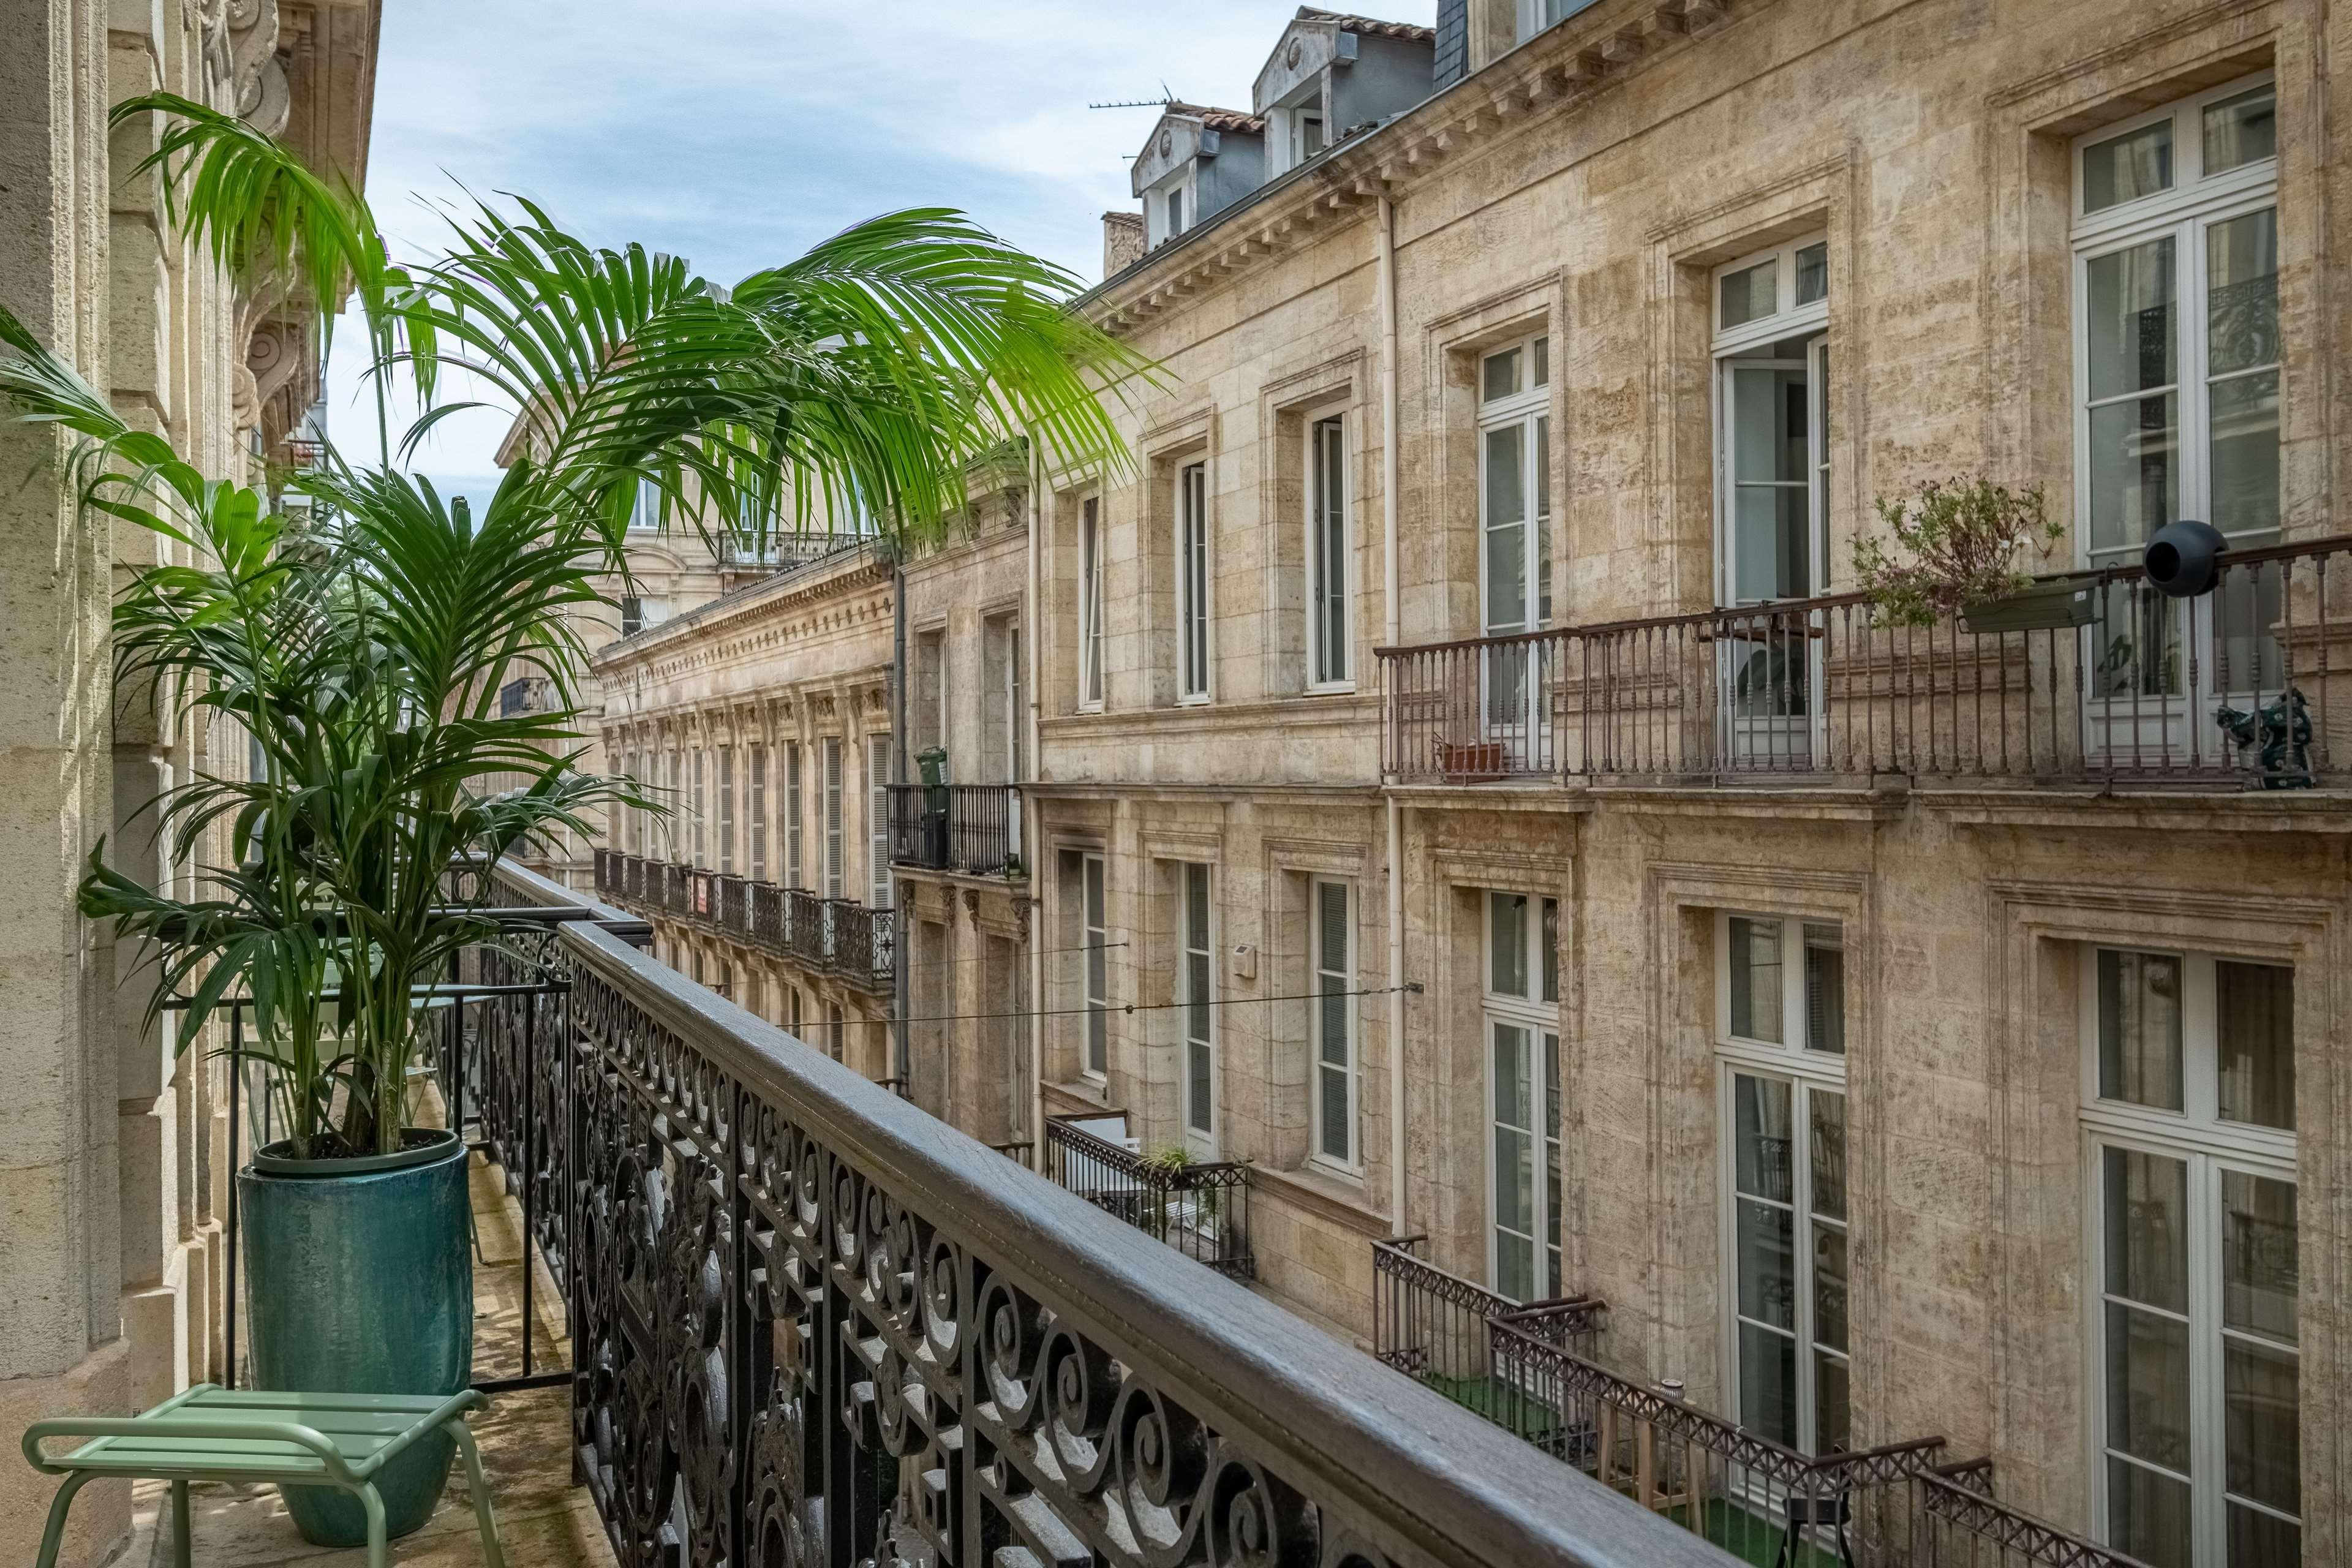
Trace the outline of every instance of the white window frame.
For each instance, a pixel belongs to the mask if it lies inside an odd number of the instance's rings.
[[[2095,1539],[2112,1539],[2107,1441],[2105,1216],[2102,1150],[2112,1147],[2181,1162],[2187,1167],[2187,1276],[2189,1290],[2191,1562],[2199,1568],[2219,1568],[2227,1559],[2227,1411],[2221,1346],[2230,1337],[2250,1338],[2275,1349],[2278,1342],[2225,1328],[2220,1208],[2222,1173],[2234,1171],[2294,1186],[2301,1204],[2296,1131],[2223,1120],[2219,1115],[2219,1023],[2216,1002],[2216,965],[2222,961],[2292,969],[2277,960],[2151,944],[2087,943],[2081,948],[2080,1013],[2084,1240],[2085,1386]],[[2182,1110],[2178,1111],[2101,1098],[2098,952],[2155,953],[2180,961]],[[2167,1310],[2131,1300],[2132,1310],[2178,1319]],[[2122,1462],[2173,1476],[2146,1460],[2117,1454]],[[2263,1504],[2239,1497],[2239,1504],[2282,1518]],[[2309,1358],[2300,1340],[2294,1347],[2299,1369]],[[2300,1399],[2299,1415],[2310,1415],[2315,1402]],[[2307,1531],[2307,1511],[2295,1521]]]
[[[1556,936],[1563,908],[1557,897],[1509,889],[1480,889],[1480,1075],[1484,1085],[1482,1144],[1486,1211],[1484,1228],[1486,1279],[1491,1288],[1502,1292],[1500,1217],[1493,1211],[1497,1186],[1495,1041],[1497,1025],[1526,1031],[1531,1053],[1530,1096],[1533,1125],[1524,1131],[1531,1140],[1533,1225],[1531,1267],[1541,1300],[1556,1279],[1565,1290],[1562,1237],[1564,1164],[1554,1162],[1565,1153],[1550,1090],[1546,1037],[1556,1055],[1562,1035],[1558,954],[1546,942],[1547,910]],[[1524,899],[1527,909],[1522,952],[1517,955],[1527,979],[1525,994],[1496,990],[1494,980],[1498,943],[1496,915],[1498,900]]]
[[[840,736],[825,736],[821,742],[821,790],[823,816],[824,898],[839,901],[845,897],[843,740]]]
[[[803,748],[800,741],[784,742],[786,877],[785,886],[794,889],[803,888],[804,790]]]
[[[1214,591],[1207,460],[1204,457],[1177,463],[1171,473],[1176,575],[1178,683],[1179,703],[1195,704],[1212,701],[1215,674],[1213,637]]]
[[[706,747],[698,745],[692,751],[693,822],[693,850],[692,864],[698,868],[708,868],[708,805],[706,767]]]
[[[1552,614],[1549,459],[1551,435],[1552,378],[1549,372],[1549,333],[1547,328],[1515,341],[1486,347],[1476,354],[1473,370],[1475,395],[1480,399],[1476,424],[1478,494],[1477,568],[1481,636],[1496,636],[1538,630],[1549,625]],[[1516,426],[1521,426],[1520,458],[1526,516],[1522,519],[1523,592],[1516,628],[1499,632],[1488,569],[1488,433]],[[1509,395],[1486,400],[1486,365],[1496,356],[1516,351],[1519,355],[1517,389]],[[1536,379],[1538,345],[1545,363],[1543,379]]]
[[[659,531],[666,525],[667,500],[656,479],[640,476],[633,494],[628,529],[634,531]]]
[[[1216,904],[1216,877],[1214,866],[1200,862],[1176,862],[1179,884],[1175,988],[1181,1121],[1187,1148],[1197,1156],[1215,1160],[1223,1127],[1219,1110],[1220,1079],[1217,969],[1220,927]],[[1192,1055],[1196,1049],[1206,1053],[1207,1103],[1195,1104]],[[1195,900],[1205,900],[1205,948],[1192,946]],[[1206,996],[1194,994],[1192,973],[1196,954],[1205,977]],[[1199,1005],[1205,1020],[1205,1037],[1192,1034],[1192,1011]],[[1195,1121],[1203,1112],[1206,1121]]]
[[[1108,870],[1106,858],[1098,853],[1080,856],[1079,895],[1082,938],[1079,963],[1083,1025],[1080,1044],[1080,1072],[1085,1080],[1099,1083],[1106,1080],[1108,1062],[1109,975],[1108,953]],[[1101,980],[1098,992],[1095,983],[1098,959]]]
[[[1103,528],[1099,496],[1088,496],[1080,502],[1079,552],[1079,648],[1077,705],[1079,711],[1101,711],[1105,696],[1103,602],[1104,569]]]
[[[1517,0],[1517,41],[1523,43],[1594,4],[1597,0]]]
[[[2275,83],[2273,73],[2264,70],[2182,99],[2156,110],[2101,127],[2075,139],[2069,149],[2073,258],[2073,397],[2075,452],[2076,565],[2093,565],[2088,270],[2093,260],[2169,237],[2174,244],[2176,363],[2171,391],[2176,399],[2176,515],[2205,521],[2211,517],[2210,456],[2211,435],[2206,231],[2221,223],[2279,206],[2278,158],[2260,159],[2209,177],[2203,174],[2202,114],[2209,106]],[[2173,124],[2173,182],[2169,189],[2086,214],[2083,160],[2087,150],[2154,123]],[[2283,403],[2285,389],[2279,362],[2231,373],[2228,380],[2279,373]],[[2161,388],[2119,393],[2103,400],[2102,406],[2164,395]],[[2135,559],[2142,545],[2129,541],[2104,552],[2116,560]],[[2267,542],[2268,531],[2239,535],[2242,546]]]
[[[1792,1301],[1797,1447],[1812,1452],[1819,1437],[1819,1395],[1812,1357],[1819,1349],[1848,1364],[1849,1436],[1852,1425],[1853,1348],[1856,1342],[1853,1184],[1849,1174],[1843,1218],[1818,1215],[1813,1209],[1811,1134],[1813,1092],[1834,1093],[1844,1101],[1849,1150],[1852,1142],[1852,1106],[1845,1053],[1809,1047],[1806,961],[1809,927],[1837,926],[1839,921],[1742,910],[1717,910],[1715,922],[1715,1051],[1717,1066],[1717,1160],[1720,1225],[1721,1352],[1726,1408],[1735,1420],[1747,1419],[1738,1407],[1740,1385],[1738,1207],[1744,1195],[1737,1186],[1736,1079],[1741,1076],[1780,1080],[1790,1092],[1790,1181]],[[1779,926],[1782,954],[1782,1041],[1771,1043],[1732,1033],[1730,922],[1735,919]],[[1847,1337],[1844,1350],[1818,1346],[1811,1226],[1825,1218],[1847,1237]],[[1841,1018],[1841,1047],[1848,1036]]]
[[[863,747],[867,788],[869,880],[873,909],[887,909],[894,905],[895,883],[889,851],[888,812],[888,731],[872,731],[866,736]]]
[[[735,854],[736,841],[734,765],[734,747],[722,742],[716,748],[715,762],[718,810],[718,863],[715,868],[723,874],[733,875],[736,870]]]
[[[1341,878],[1317,876],[1307,879],[1306,967],[1316,999],[1306,1003],[1310,1077],[1310,1163],[1353,1177],[1362,1171],[1361,1107],[1361,1068],[1357,997],[1357,920],[1360,910],[1354,884]],[[1343,934],[1342,967],[1336,972],[1328,967],[1321,936],[1325,927],[1324,900],[1334,892],[1344,901],[1339,928]],[[1343,1060],[1334,1063],[1324,1055],[1323,997],[1332,993],[1341,997]],[[1335,1154],[1329,1147],[1332,1130],[1327,1121],[1325,1080],[1335,1074],[1343,1080],[1345,1124],[1338,1130],[1345,1151]]]
[[[1731,381],[1739,368],[1801,368],[1806,374],[1808,426],[1808,597],[1828,593],[1833,571],[1829,551],[1828,373],[1830,298],[1797,303],[1798,255],[1830,243],[1826,231],[1817,231],[1718,266],[1710,276],[1708,294],[1714,366],[1712,380],[1716,531],[1715,564],[1717,605],[1735,605],[1736,489],[1732,460],[1737,437]],[[1769,261],[1776,263],[1776,309],[1773,313],[1731,329],[1721,326],[1722,284],[1726,279]],[[1777,344],[1797,337],[1806,340],[1801,363],[1770,353]]]
[[[752,742],[748,749],[748,795],[749,877],[755,881],[765,881],[768,867],[767,783],[769,747],[763,742]]]
[[[1337,411],[1307,419],[1304,435],[1307,483],[1304,487],[1305,554],[1307,573],[1308,689],[1316,691],[1352,691],[1356,686],[1353,658],[1354,510],[1346,416]],[[1335,582],[1326,549],[1331,500],[1325,486],[1337,473],[1337,573]],[[1326,606],[1335,606],[1339,624],[1336,641],[1328,636]],[[1338,447],[1337,461],[1327,466],[1327,442]]]
[[[1192,168],[1189,163],[1149,190],[1146,201],[1147,222],[1151,235],[1148,248],[1156,248],[1175,239],[1199,225],[1200,219]],[[1171,221],[1171,202],[1181,204],[1174,209],[1190,221]]]

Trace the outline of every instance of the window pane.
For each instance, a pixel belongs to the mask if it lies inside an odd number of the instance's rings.
[[[1528,1137],[1525,1132],[1498,1127],[1495,1135],[1495,1224],[1522,1237],[1533,1235],[1533,1153]],[[1521,1300],[1527,1299],[1523,1291],[1513,1291]]]
[[[2085,148],[2083,157],[2084,212],[2089,213],[2172,188],[2173,140],[2171,121],[2168,118]]]
[[[2279,358],[2277,310],[2277,224],[2275,209],[2267,208],[2213,225],[2207,231],[2209,371],[2215,375],[2275,363]]]
[[[1808,924],[1804,928],[1806,974],[1806,1048],[1832,1054],[1843,1055],[1843,956],[1840,933],[1837,927]]]
[[[1738,1073],[1733,1079],[1735,1142],[1735,1185],[1738,1192],[1782,1203],[1792,1201],[1790,1103],[1790,1086],[1780,1080]]]
[[[1528,994],[1528,976],[1527,972],[1528,922],[1527,897],[1517,894],[1495,893],[1490,895],[1490,989],[1496,994],[1526,997]]]
[[[2242,1505],[2231,1504],[2227,1509],[2227,1568],[2269,1568],[2273,1565],[2301,1563],[2299,1526]]]
[[[1842,1221],[1847,1215],[1845,1166],[1846,1152],[1846,1100],[1843,1094],[1815,1089],[1809,1094],[1811,1205],[1813,1214]]]
[[[1541,943],[1540,963],[1542,979],[1541,1000],[1555,1003],[1559,1000],[1559,980],[1558,958],[1559,902],[1552,898],[1542,900],[1540,940]]]
[[[2188,1568],[2191,1536],[2189,1490],[2185,1483],[2111,1457],[2108,1461],[2108,1543],[2154,1568]]]
[[[2185,1474],[2190,1469],[2189,1329],[2184,1322],[2110,1301],[2105,1307],[2107,1381],[2107,1445],[2111,1448]]]
[[[1552,583],[1552,542],[1549,522],[1551,508],[1549,447],[1549,419],[1548,415],[1535,419],[1532,458],[1536,496],[1536,618],[1539,626],[1550,622],[1553,605]]]
[[[2292,1183],[2227,1170],[2221,1173],[2223,1301],[2223,1322],[2229,1329],[2252,1331],[2291,1344],[2298,1338],[2297,1190]]]
[[[1526,1301],[1535,1299],[1535,1271],[1532,1240],[1527,1237],[1504,1234],[1498,1230],[1496,1235],[1496,1264],[1495,1288],[1498,1293],[1514,1301]]]
[[[2179,516],[2178,405],[2175,394],[2168,394],[2101,406],[2090,412],[2088,437],[2092,550],[2096,552],[2125,551],[2136,562],[2138,551],[2156,531]]]
[[[2279,372],[2271,370],[2217,383],[2210,387],[2210,445],[2209,456],[2212,523],[2231,536],[2274,534],[2280,524]]]
[[[1815,1429],[1813,1452],[1822,1454],[1851,1450],[1850,1373],[1845,1358],[1818,1351],[1815,1354]]]
[[[2207,107],[2202,114],[2203,173],[2210,176],[2249,163],[2275,156],[2275,87],[2267,84]]]
[[[2128,393],[2168,385],[2175,380],[2177,280],[2174,240],[2166,237],[2090,259],[2085,265],[2084,305],[2087,314],[2088,393],[2094,402]]]
[[[1538,337],[1530,344],[1531,372],[1531,383],[1533,386],[1541,387],[1549,384],[1549,337]]]
[[[2180,999],[2182,984],[2181,963],[2176,956],[2104,950],[2097,952],[2101,1098],[2178,1111],[2184,1107]]]
[[[1816,1223],[1811,1226],[1815,1344],[1841,1352],[1847,1348],[1847,1310],[1849,1289],[1846,1233],[1842,1227]]]
[[[1348,1080],[1344,1070],[1326,1065],[1320,1070],[1320,1151],[1326,1157],[1342,1162],[1351,1161],[1353,1157],[1348,1106]]]
[[[1769,259],[1746,269],[1724,276],[1720,285],[1720,328],[1727,330],[1774,315],[1778,308],[1777,259]]]
[[[1796,304],[1801,306],[1826,300],[1828,291],[1827,263],[1828,243],[1823,242],[1800,249],[1795,256],[1796,276]]]
[[[1790,1211],[1744,1198],[1737,1203],[1738,1298],[1739,1315],[1782,1329],[1794,1329],[1795,1279]]]
[[[1494,1120],[1498,1126],[1525,1130],[1532,1126],[1534,1112],[1532,1067],[1528,1029],[1498,1023],[1493,1026],[1492,1064]]]
[[[1782,1044],[1784,1026],[1781,982],[1781,930],[1780,921],[1732,917],[1728,921],[1730,1005],[1730,1034],[1737,1037]]]
[[[1511,396],[1518,391],[1520,350],[1513,348],[1488,356],[1484,360],[1482,371],[1483,399],[1490,401]]]
[[[1486,533],[1487,633],[1500,635],[1525,629],[1527,615],[1526,592],[1525,530],[1517,525],[1490,530]]]
[[[2300,1514],[2299,1462],[2299,1359],[2294,1353],[2245,1342],[2224,1341],[2224,1411],[2227,1488],[2230,1492],[2290,1514]]]
[[[2109,1146],[2102,1150],[2105,1244],[2105,1289],[2109,1294],[2176,1312],[2188,1311],[2187,1253],[2188,1249],[2187,1168],[2184,1161]]]
[[[2295,1127],[2293,970],[2287,967],[2221,961],[2216,963],[2216,1005],[2218,1039],[2219,1114],[2223,1120],[2291,1131]]]
[[[1793,1338],[1743,1322],[1738,1328],[1739,1369],[1739,1425],[1788,1447],[1796,1445],[1795,1347]]]

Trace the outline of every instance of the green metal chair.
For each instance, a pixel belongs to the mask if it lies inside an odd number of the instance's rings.
[[[54,1568],[72,1498],[89,1480],[113,1477],[171,1482],[176,1568],[191,1568],[190,1484],[195,1480],[332,1486],[358,1496],[367,1517],[369,1568],[386,1568],[384,1507],[372,1479],[391,1458],[439,1427],[452,1436],[465,1461],[488,1568],[505,1568],[483,1468],[465,1415],[488,1405],[485,1395],[472,1389],[447,1397],[235,1391],[201,1384],[142,1415],[129,1418],[68,1417],[36,1422],[24,1433],[22,1450],[37,1470],[65,1477],[51,1508],[35,1568]],[[54,1458],[43,1453],[42,1444],[55,1438],[89,1438],[79,1447]]]

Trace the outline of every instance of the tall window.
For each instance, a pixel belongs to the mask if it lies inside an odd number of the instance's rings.
[[[651,478],[642,478],[637,481],[628,526],[634,530],[651,531],[663,527],[667,510],[664,495],[657,482]]]
[[[749,748],[748,806],[749,810],[749,875],[754,881],[764,881],[768,875],[767,847],[768,842],[767,799],[768,748],[763,744],[755,743]]]
[[[2277,542],[2280,507],[2280,338],[2278,330],[2275,92],[2268,79],[2237,82],[2083,139],[2076,147],[2077,511],[2088,520],[2085,563],[2133,563],[2154,531],[2181,517],[2209,521],[2242,550]],[[2238,628],[2236,647],[2184,649],[2184,610],[2162,599],[2143,605],[2137,626],[2121,594],[2093,634],[2100,693],[2179,694],[2192,665],[2222,693],[2282,683],[2277,653],[2265,632],[2279,606],[2256,601],[2256,582],[2232,583],[2242,602],[2213,606],[2201,621]],[[2243,574],[2271,585],[2276,574]]]
[[[1828,588],[1826,463],[1828,243],[1818,237],[1737,260],[1716,272],[1714,350],[1717,363],[1718,602],[1734,606],[1811,596]]]
[[[1549,434],[1549,338],[1538,335],[1486,355],[1481,360],[1479,426],[1484,629],[1488,636],[1508,635],[1549,625],[1551,614]]]
[[[784,829],[786,848],[786,887],[803,888],[803,773],[801,743],[788,741],[783,746],[785,776]]]
[[[826,1007],[829,1054],[837,1062],[845,1059],[845,1022],[843,1009],[839,1004],[829,1003]]]
[[[825,737],[822,742],[824,863],[824,897],[838,900],[845,897],[843,821],[843,772],[842,742],[839,737]]]
[[[1359,1130],[1360,1111],[1349,889],[1342,881],[1317,879],[1311,883],[1309,945],[1315,1000],[1310,1003],[1315,1056],[1315,1075],[1312,1096],[1314,1152],[1318,1159],[1353,1171],[1360,1163]]]
[[[1560,1241],[1560,1115],[1558,941],[1559,901],[1516,893],[1490,892],[1486,900],[1484,1025],[1488,1058],[1490,1121],[1489,1159],[1493,1201],[1489,1229],[1489,1277],[1496,1291],[1519,1302],[1563,1294]]]
[[[646,626],[642,599],[635,595],[624,595],[620,602],[619,635],[623,637],[634,637]]]
[[[1842,934],[1835,924],[1727,913],[1717,918],[1717,1042],[1721,1072],[1727,1345],[1737,1418],[1743,1426],[1805,1452],[1824,1453],[1850,1447],[1848,1218],[1845,1173],[1846,1117]]]
[[[707,826],[709,803],[706,791],[705,748],[697,747],[692,753],[693,843],[692,864],[700,868],[709,867]]]
[[[1108,999],[1106,864],[1103,857],[1089,855],[1083,858],[1082,879],[1085,1033],[1085,1072],[1098,1079],[1107,1073]]]
[[[2089,1326],[2101,1386],[2093,1403],[2097,1510],[2106,1542],[2159,1568],[2229,1568],[2299,1561],[2299,1293],[2293,970],[2204,954],[2096,948],[2084,963],[2084,1122],[2090,1165],[2096,1294]]]
[[[889,850],[888,738],[887,732],[868,733],[863,748],[866,774],[870,904],[875,909],[891,908],[894,895],[893,874]]]
[[[1333,416],[1314,421],[1308,430],[1307,556],[1310,583],[1310,679],[1317,685],[1340,685],[1351,679],[1349,638],[1351,544],[1342,419]]]
[[[1204,462],[1181,466],[1175,477],[1176,542],[1177,545],[1180,698],[1203,700],[1210,693],[1210,569]]]
[[[1099,707],[1104,700],[1104,653],[1103,606],[1104,571],[1099,497],[1088,497],[1082,502],[1079,545],[1079,702],[1082,707]]]
[[[735,873],[735,789],[732,746],[721,745],[716,751],[717,788],[719,805],[718,837],[719,860],[717,869],[728,874]]]
[[[794,1038],[802,1038],[804,1026],[803,994],[798,985],[787,984],[784,992],[784,1026]]]
[[[1200,1152],[1214,1156],[1218,1129],[1216,1109],[1214,958],[1210,867],[1186,862],[1180,868],[1181,889],[1181,939],[1178,970],[1184,1121],[1188,1143]]]

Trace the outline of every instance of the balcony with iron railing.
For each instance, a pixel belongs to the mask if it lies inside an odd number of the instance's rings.
[[[1958,787],[2089,786],[2230,791],[2344,786],[2352,747],[2337,729],[2352,721],[2352,537],[2226,553],[2212,592],[2178,600],[2158,592],[2137,563],[2044,578],[2017,600],[1924,626],[1885,625],[1858,593],[1380,650],[1384,690],[1383,768],[1398,783],[1529,782],[1683,784],[1858,784],[1903,779]]]
[[[1634,1506],[1142,1230],[960,1133],[636,950],[580,910],[519,954],[559,997],[486,995],[466,1081],[481,1087],[484,1122],[516,1163],[529,1205],[524,1229],[561,1296],[573,1466],[620,1562],[703,1568],[751,1564],[1312,1564],[1371,1568],[1719,1568],[1732,1561],[1670,1520]],[[504,903],[569,904],[565,890],[524,870],[499,870]]]
[[[593,864],[596,891],[624,906],[666,914],[839,978],[856,988],[878,994],[890,991],[896,961],[895,911],[705,868],[644,858],[601,847]]]
[[[1180,1150],[1147,1152],[1131,1146],[1125,1112],[1108,1111],[1085,1118],[1057,1117],[1046,1121],[1046,1174],[1059,1185],[1220,1273],[1234,1279],[1255,1279],[1257,1266],[1250,1245],[1251,1168],[1243,1163],[1192,1160]]]
[[[2136,1560],[2084,1540],[1995,1499],[1990,1460],[1946,1464],[1941,1436],[1808,1456],[1692,1404],[1678,1382],[1646,1383],[1609,1371],[1596,1357],[1606,1306],[1590,1296],[1519,1304],[1419,1257],[1420,1237],[1374,1244],[1374,1349],[1377,1359],[1748,1563],[1822,1568],[1862,1563],[1927,1568],[2140,1568]]]
[[[1014,784],[889,785],[889,847],[893,863],[901,867],[992,877],[1021,875],[1020,791]]]

